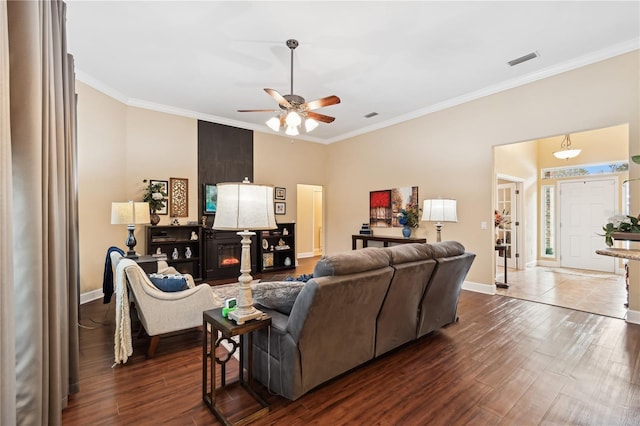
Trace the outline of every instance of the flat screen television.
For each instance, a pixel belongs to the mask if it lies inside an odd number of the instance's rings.
[[[203,188],[204,210],[204,214],[215,214],[217,209],[217,187],[215,184],[211,184],[205,183]]]

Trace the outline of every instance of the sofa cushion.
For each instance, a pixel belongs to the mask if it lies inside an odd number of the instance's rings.
[[[266,307],[277,311],[284,314],[289,315],[296,299],[305,284],[304,282],[296,281],[274,281],[272,282],[260,282],[252,284],[252,291],[254,302]]]
[[[324,256],[316,263],[312,277],[334,276],[345,275],[374,270],[389,266],[390,261],[389,254],[381,248],[376,248],[373,247],[339,253],[328,256]]]
[[[429,248],[426,244],[420,243],[410,243],[406,244],[400,244],[383,249],[390,255],[390,264],[393,265],[410,262],[421,261],[432,259],[433,250]]]
[[[461,255],[465,253],[465,247],[460,243],[456,241],[445,241],[443,242],[426,244],[432,252],[432,258],[440,258],[456,256]]]
[[[185,290],[189,288],[185,277],[179,274],[170,275],[156,274],[150,274],[149,278],[155,287],[162,291],[167,292],[176,292]]]

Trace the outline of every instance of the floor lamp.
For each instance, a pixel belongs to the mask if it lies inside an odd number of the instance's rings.
[[[146,202],[138,202],[130,201],[128,202],[113,202],[111,212],[111,224],[127,224],[129,234],[125,243],[129,249],[126,255],[127,258],[135,259],[139,258],[134,249],[137,242],[134,235],[135,224],[150,224],[150,215],[149,204]]]
[[[251,287],[252,276],[250,275],[251,269],[250,246],[252,237],[256,230],[268,230],[277,228],[274,212],[274,186],[251,184],[247,178],[241,183],[217,183],[217,210],[212,229],[223,230],[238,230],[237,235],[241,236],[241,242],[242,246],[238,296],[236,310],[229,312],[229,317],[239,324],[259,317],[263,314],[253,306]]]
[[[457,203],[455,199],[430,199],[428,200],[424,200],[422,221],[427,221],[436,222],[437,242],[441,242],[441,236],[442,222],[457,222]]]

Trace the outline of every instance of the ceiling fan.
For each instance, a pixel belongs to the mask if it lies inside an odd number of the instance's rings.
[[[266,88],[263,89],[279,103],[280,110],[268,109],[238,110],[238,112],[278,112],[278,115],[269,119],[266,123],[272,130],[277,131],[286,126],[285,134],[295,136],[299,134],[298,126],[304,121],[305,128],[306,132],[310,132],[318,126],[318,122],[329,123],[333,122],[336,118],[312,111],[316,109],[340,103],[340,97],[333,95],[308,102],[302,97],[293,93],[293,53],[300,43],[294,39],[290,39],[285,42],[291,53],[291,77],[290,94],[284,96],[274,89]]]

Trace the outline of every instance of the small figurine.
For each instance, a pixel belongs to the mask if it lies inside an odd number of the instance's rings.
[[[190,259],[192,255],[192,253],[190,247],[187,247],[185,251],[185,258]]]
[[[174,216],[173,220],[172,221],[172,225],[180,225],[180,223],[177,216]]]
[[[178,249],[176,248],[175,247],[172,253],[172,259],[177,260],[179,256]]]
[[[289,232],[287,228],[284,228],[282,232],[282,235],[286,236],[289,235]]]
[[[190,240],[195,241],[199,240],[198,239],[198,236],[196,232],[192,230]]]
[[[206,227],[207,217],[208,216],[202,216],[201,218],[201,222],[203,227]]]
[[[162,253],[161,249],[159,246],[156,250],[156,254],[159,255],[163,254]]]

